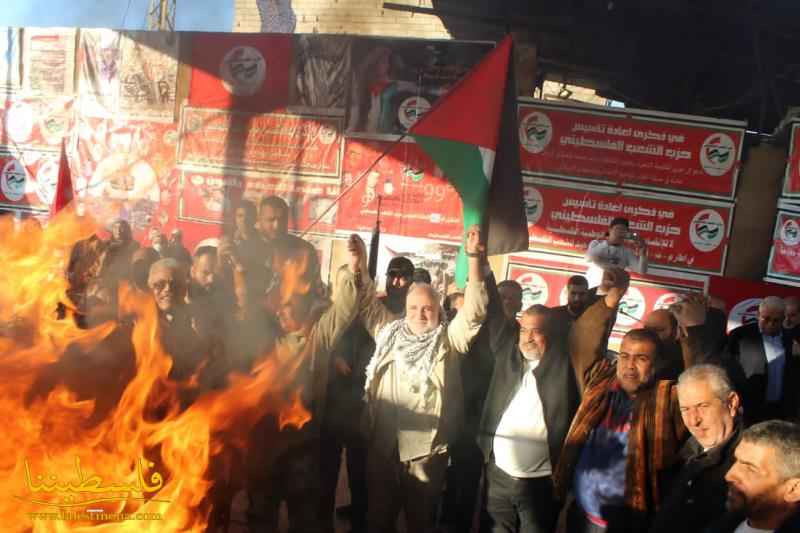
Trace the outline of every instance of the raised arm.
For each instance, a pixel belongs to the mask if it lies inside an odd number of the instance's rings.
[[[465,246],[469,268],[467,286],[465,292],[464,304],[448,327],[448,338],[451,346],[459,353],[468,353],[471,342],[477,334],[486,316],[488,297],[483,279],[483,259],[484,248],[481,242],[481,234],[479,226],[473,225],[467,232]]]
[[[315,328],[317,345],[323,350],[330,351],[349,327],[358,314],[359,292],[361,285],[361,277],[367,273],[365,245],[357,235],[351,235],[348,245],[349,256],[347,265],[340,268],[337,273],[335,296],[332,306],[321,316]]]
[[[684,370],[707,359],[704,353],[705,340],[709,333],[706,320],[707,314],[707,303],[704,297],[700,295],[689,295],[682,302],[671,307],[671,311],[675,317],[681,332],[681,338],[680,342],[683,356]]]
[[[615,268],[604,271],[603,285],[606,289],[606,294],[587,309],[573,325],[570,331],[569,342],[569,351],[571,360],[579,386],[579,390],[583,391],[586,384],[590,379],[592,369],[597,362],[605,359],[607,350],[608,334],[615,319],[616,310],[629,285],[629,276],[623,269]]]

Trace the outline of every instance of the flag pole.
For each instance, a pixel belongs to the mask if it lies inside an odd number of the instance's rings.
[[[373,168],[399,144],[409,135],[407,131],[395,140],[370,164],[368,168],[363,171],[361,175],[341,192],[327,208],[302,231],[299,237],[304,237],[309,231],[327,215],[330,210],[340,202],[342,198],[348,194],[367,174],[373,170]]]
[[[379,250],[380,230],[380,220],[382,195],[378,195],[378,206],[375,227],[374,227],[370,243],[369,259],[368,264],[368,271],[371,278],[376,280]]]

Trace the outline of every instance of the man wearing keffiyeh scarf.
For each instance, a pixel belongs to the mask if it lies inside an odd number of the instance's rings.
[[[404,511],[408,530],[423,533],[431,530],[433,513],[442,487],[447,461],[448,445],[456,436],[463,417],[463,396],[459,358],[467,352],[485,317],[488,298],[483,282],[481,232],[476,225],[467,232],[465,247],[469,262],[469,275],[464,304],[452,321],[447,323],[441,310],[439,297],[429,284],[415,282],[408,291],[404,318],[398,318],[377,301],[373,290],[365,290],[360,315],[365,327],[376,340],[376,350],[367,368],[366,395],[368,404],[366,417],[368,506],[368,531],[377,533],[393,531],[398,512]]]

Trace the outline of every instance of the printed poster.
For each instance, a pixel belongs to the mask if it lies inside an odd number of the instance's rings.
[[[442,174],[440,169],[416,144],[403,142],[395,145],[391,152],[377,163],[372,170],[343,197],[337,224],[339,229],[351,231],[371,231],[377,221],[379,198],[381,230],[390,234],[449,241],[460,242],[463,236],[462,203],[458,193]],[[362,176],[384,151],[392,147],[393,142],[348,138],[345,145],[342,179],[342,187],[348,187]]]
[[[341,119],[333,117],[306,116],[278,113],[267,113],[259,114],[213,109],[202,109],[185,107],[181,123],[181,139],[178,156],[180,163],[228,169],[256,170],[266,172],[290,173],[338,178],[341,155]]]
[[[363,37],[356,40],[352,47],[352,62],[347,130],[351,132],[398,134],[403,133],[443,95],[494,47],[491,43],[389,39]]]
[[[785,211],[778,211],[773,240],[773,245],[768,264],[767,276],[786,279],[792,281],[800,281],[800,213]]]
[[[783,196],[791,198],[800,198],[800,122],[794,122],[791,127],[790,144],[789,154],[785,174]]]
[[[130,118],[141,118],[174,122],[178,67],[179,34],[167,32],[120,32],[106,29],[82,30],[79,62],[80,70],[82,112],[87,115],[104,117],[119,116]]]
[[[647,242],[649,263],[654,266],[706,273],[723,273],[732,219],[733,205],[717,201],[639,192],[622,191],[608,187],[590,186],[542,178],[524,177],[524,192],[531,248],[584,256],[591,240],[603,238],[612,219],[618,217],[629,218],[632,231],[637,233]]]
[[[11,155],[0,155],[0,206],[8,208],[15,208],[49,210],[54,200],[58,177],[60,154],[56,153],[27,150]]]
[[[287,106],[289,95],[289,78],[292,59],[293,36],[285,34],[195,33],[192,40],[192,75],[189,99],[191,106],[256,111],[269,111]]]
[[[170,222],[170,212],[159,205],[170,205],[169,191],[174,169],[177,140],[175,125],[143,121],[123,121],[84,117],[79,120],[77,136],[77,164],[73,173],[73,182],[77,196],[84,198],[88,209],[101,224],[119,217],[129,221],[136,233],[154,224],[163,226]]]
[[[521,163],[523,171],[543,176],[594,181],[619,186],[634,187],[729,199],[733,199],[739,170],[745,123],[632,110],[613,110],[595,107],[559,104],[522,99],[518,107]]]
[[[7,150],[16,151],[27,149],[60,151],[61,141],[71,134],[73,97],[33,98],[13,97],[0,101],[0,144],[8,146]]]
[[[23,85],[24,90],[29,93],[46,96],[61,96],[72,94],[73,90],[74,65],[75,59],[75,30],[67,28],[24,28],[23,69],[24,74]]]
[[[180,199],[178,217],[182,220],[214,224],[220,224],[233,219],[233,209],[241,199],[249,200],[258,206],[262,197],[274,195],[283,198],[290,207],[289,230],[303,232],[319,217],[323,218],[310,230],[315,233],[332,233],[335,229],[335,219],[337,212],[337,207],[334,202],[339,192],[339,184],[331,184],[329,180],[311,179],[301,179],[294,176],[265,176],[252,173],[225,172],[214,169],[184,169],[180,171]]]

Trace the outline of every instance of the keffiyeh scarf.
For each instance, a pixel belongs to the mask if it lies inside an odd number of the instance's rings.
[[[434,359],[439,347],[442,331],[447,325],[443,322],[432,330],[421,335],[414,335],[407,326],[404,319],[398,319],[382,328],[377,336],[375,352],[367,367],[365,389],[368,395],[378,362],[384,359],[387,354],[393,351],[395,364],[402,381],[410,384],[411,390],[414,394],[421,392],[426,396],[429,385],[429,380],[434,364]]]

